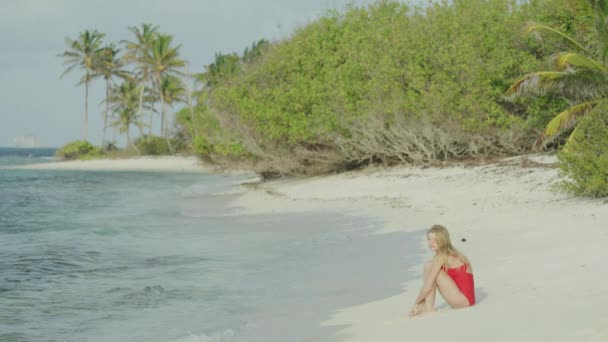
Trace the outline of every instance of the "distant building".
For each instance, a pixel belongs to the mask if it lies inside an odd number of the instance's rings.
[[[33,148],[42,147],[42,145],[39,139],[33,135],[29,134],[25,134],[20,136],[13,139],[13,143],[14,147],[21,148]]]

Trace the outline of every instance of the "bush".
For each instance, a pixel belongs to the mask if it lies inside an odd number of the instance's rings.
[[[56,153],[58,157],[66,160],[83,159],[89,159],[98,158],[103,156],[103,151],[98,147],[93,146],[90,142],[86,141],[75,141],[67,144],[60,148]]]
[[[208,157],[213,151],[213,145],[206,139],[202,136],[197,136],[193,139],[192,144],[192,149],[193,153],[199,155],[199,156]]]
[[[564,182],[562,185],[565,190],[576,195],[595,197],[604,197],[608,196],[608,105],[604,104],[589,112],[580,122],[573,134],[567,148],[558,154],[560,162],[560,167],[564,174],[568,176],[569,180]]]
[[[164,137],[156,136],[151,136],[145,135],[135,140],[134,144],[139,152],[143,155],[168,155],[172,153],[170,149],[167,141]]]
[[[195,154],[215,162],[241,160],[254,163],[261,171],[279,174],[310,174],[339,171],[372,163],[411,163],[430,164],[449,160],[521,153],[530,150],[537,135],[535,130],[544,127],[554,114],[568,107],[567,101],[549,96],[512,100],[505,97],[506,89],[524,74],[541,69],[552,50],[520,31],[526,23],[537,22],[562,28],[567,32],[588,32],[581,27],[587,20],[575,3],[569,0],[535,0],[522,2],[495,0],[441,1],[426,5],[407,5],[399,1],[387,0],[364,7],[350,6],[343,12],[332,11],[295,31],[289,38],[264,47],[253,60],[233,54],[219,54],[203,75],[205,86],[195,99],[196,105],[177,113],[178,126]]]
[[[537,20],[539,13],[549,21],[559,19],[548,4],[565,0],[534,1],[518,4],[498,0],[444,1],[428,6],[412,6],[390,0],[377,2],[367,7],[350,7],[343,13],[333,11],[298,30],[287,40],[272,45],[256,63],[246,66],[227,81],[215,83],[205,103],[218,115],[221,132],[239,132],[233,137],[252,155],[280,173],[310,173],[313,169],[330,171],[373,162],[391,163],[402,162],[436,163],[454,159],[519,153],[531,149],[535,136],[533,128],[543,127],[552,112],[566,106],[563,102],[546,97],[539,100],[521,100],[514,104],[505,99],[505,90],[521,75],[539,68],[546,53],[536,41],[520,33],[526,22]],[[214,146],[213,133],[204,136]]]
[[[237,159],[247,157],[249,156],[246,147],[239,143],[234,141],[219,141],[215,143],[210,142],[209,140],[202,136],[196,136],[192,142],[192,152],[199,157],[209,160],[218,162],[221,159]]]

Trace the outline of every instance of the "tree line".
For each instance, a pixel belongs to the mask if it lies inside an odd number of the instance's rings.
[[[111,46],[102,47],[100,34],[95,31],[67,43],[73,47],[62,55],[70,67],[81,66],[85,73],[81,80],[87,90],[89,80],[102,77],[107,81],[116,78],[133,84],[124,88],[108,86],[106,116],[112,112],[115,124],[124,112],[132,113],[132,124],[140,120],[144,109],[152,114],[157,103],[164,118],[165,106],[180,102],[184,105],[177,113],[177,126],[172,138],[178,137],[191,152],[218,164],[246,163],[248,167],[265,174],[310,174],[339,171],[374,163],[393,164],[397,163],[434,164],[447,161],[527,153],[537,148],[566,148],[559,154],[563,165],[573,165],[570,156],[578,156],[576,146],[592,146],[602,139],[592,137],[601,121],[606,95],[606,16],[608,9],[605,0],[488,0],[444,1],[421,5],[412,5],[395,1],[381,0],[366,7],[351,6],[344,11],[330,11],[320,18],[298,29],[287,39],[277,42],[257,41],[241,53],[218,53],[202,73],[189,76],[196,81],[194,90],[183,89],[184,64],[170,38],[157,32],[157,27],[149,25],[130,29],[137,39],[121,43],[125,55],[111,63]],[[608,188],[608,175],[599,171],[604,166],[586,161],[586,172],[594,175],[595,189]],[[105,71],[102,65],[131,65],[131,72]],[[130,94],[130,106],[124,105],[114,94]],[[162,118],[161,136],[171,143]],[[602,148],[586,159],[595,160]],[[100,50],[100,58],[86,57]]]
[[[126,136],[127,148],[134,147],[130,134],[130,127],[137,127],[141,136],[148,140],[162,137],[167,143],[168,150],[164,153],[173,153],[172,142],[176,138],[185,138],[188,145],[192,137],[185,137],[182,131],[170,132],[168,124],[173,113],[172,109],[179,104],[189,112],[196,105],[203,105],[206,92],[221,82],[229,75],[236,74],[242,63],[250,63],[260,56],[264,48],[270,43],[262,38],[246,48],[241,56],[235,53],[216,53],[214,62],[206,66],[203,72],[191,74],[187,72],[188,62],[180,57],[180,45],[174,44],[174,36],[159,32],[159,26],[145,23],[137,27],[133,26],[128,28],[132,35],[132,40],[122,40],[117,44],[104,42],[105,34],[96,30],[83,30],[76,39],[66,38],[67,49],[57,56],[64,60],[66,68],[61,77],[75,70],[81,71],[82,75],[77,85],[84,85],[84,116],[83,139],[88,141],[89,91],[91,82],[102,79],[105,84],[105,94],[103,116],[102,147],[107,148],[107,128],[115,128]],[[159,136],[154,136],[153,121],[154,115],[160,115]],[[193,91],[187,86],[189,81],[194,81],[199,89]],[[190,145],[181,147],[188,149]]]
[[[115,127],[127,137],[127,146],[131,145],[130,128],[135,125],[143,136],[146,125],[150,136],[153,134],[152,119],[155,114],[160,112],[161,118],[160,136],[168,139],[167,118],[168,112],[176,103],[185,102],[185,85],[180,77],[185,76],[186,61],[180,58],[179,53],[180,46],[175,44],[171,35],[160,33],[157,26],[142,23],[141,27],[128,27],[134,36],[134,40],[123,40],[119,44],[102,42],[106,34],[93,30],[85,30],[75,39],[66,38],[67,50],[59,55],[64,61],[66,68],[62,76],[76,69],[80,69],[83,74],[77,85],[84,85],[85,91],[83,139],[88,140],[88,100],[90,83],[97,79],[103,79],[105,83],[105,97],[104,101],[102,147],[106,144],[107,127]],[[149,124],[145,124],[144,112],[148,112]]]
[[[439,1],[417,6],[395,1],[378,1],[366,7],[351,7],[344,11],[331,11],[317,20],[296,30],[289,39],[269,44],[253,62],[243,56],[225,56],[217,66],[212,79],[206,79],[204,97],[194,108],[195,123],[182,122],[193,138],[193,151],[216,162],[249,161],[255,169],[270,174],[310,174],[346,170],[371,163],[403,163],[430,164],[452,160],[524,153],[530,150],[536,134],[553,114],[566,108],[569,103],[560,96],[548,93],[535,98],[508,99],[507,89],[523,74],[544,67],[547,59],[553,52],[551,47],[520,31],[529,22],[538,21],[564,25],[570,31],[579,27],[578,10],[567,0],[532,0],[528,2],[498,0]],[[181,113],[180,118],[189,119],[187,113]]]

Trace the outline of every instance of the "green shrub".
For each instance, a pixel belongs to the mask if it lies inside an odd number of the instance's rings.
[[[542,16],[549,21],[561,19],[571,11],[568,7],[557,15],[550,4],[567,0],[544,0],[519,3],[498,0],[440,1],[428,6],[417,6],[389,0],[376,2],[367,7],[349,7],[344,13],[333,11],[296,31],[289,39],[273,44],[256,63],[245,66],[229,80],[215,83],[205,103],[221,117],[219,129],[224,132],[239,132],[234,138],[255,156],[282,167],[281,173],[290,173],[285,167],[291,159],[297,169],[312,169],[314,165],[325,164],[337,166],[379,161],[383,163],[421,161],[430,163],[452,159],[520,153],[530,149],[534,140],[533,128],[543,127],[555,109],[564,108],[564,103],[548,97],[538,100],[521,100],[513,104],[505,99],[505,91],[520,75],[539,68],[547,53],[538,42],[520,33],[525,24]],[[215,145],[212,133],[205,138]],[[415,157],[421,150],[426,158]],[[422,126],[434,131],[421,131]]]
[[[167,141],[164,137],[158,136],[151,136],[145,135],[135,140],[134,144],[139,152],[143,155],[167,155],[171,154],[171,150]]]
[[[213,160],[219,158],[236,159],[250,156],[245,146],[239,142],[226,140],[221,142],[212,143],[206,138],[202,136],[197,136],[193,139],[192,146],[192,152],[202,158]]]
[[[60,148],[56,153],[58,157],[66,160],[83,159],[91,159],[98,158],[103,156],[103,151],[98,147],[93,146],[90,142],[86,141],[75,141],[67,144]]]
[[[192,150],[194,154],[205,157],[209,156],[213,151],[213,145],[204,137],[199,135],[194,138],[192,142]]]
[[[228,142],[220,144],[215,144],[214,149],[215,153],[220,156],[230,158],[237,158],[244,157],[248,156],[248,152],[244,145],[238,142],[231,141],[233,142]]]
[[[564,190],[577,195],[593,197],[604,197],[608,196],[608,105],[602,105],[597,107],[586,115],[580,122],[572,136],[567,148],[559,153],[560,167],[564,174],[570,179],[562,184]]]
[[[524,2],[495,0],[441,1],[426,5],[409,5],[393,0],[380,0],[366,7],[349,6],[343,12],[333,11],[298,29],[287,39],[273,43],[259,50],[255,59],[222,54],[200,76],[205,85],[195,98],[196,105],[177,113],[177,122],[195,154],[215,160],[243,158],[281,174],[337,171],[371,163],[443,162],[452,159],[521,153],[530,150],[537,135],[535,131],[568,105],[566,101],[549,96],[511,100],[505,97],[505,92],[522,74],[541,69],[553,50],[529,36],[522,34],[522,28],[531,21],[564,28],[568,32],[587,32],[580,27],[587,21],[571,0],[533,0]]]

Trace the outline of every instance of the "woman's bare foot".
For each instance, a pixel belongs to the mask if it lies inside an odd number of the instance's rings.
[[[410,311],[408,315],[409,318],[412,318],[418,315],[423,311],[424,307],[424,303],[419,303],[419,304],[414,306]]]

